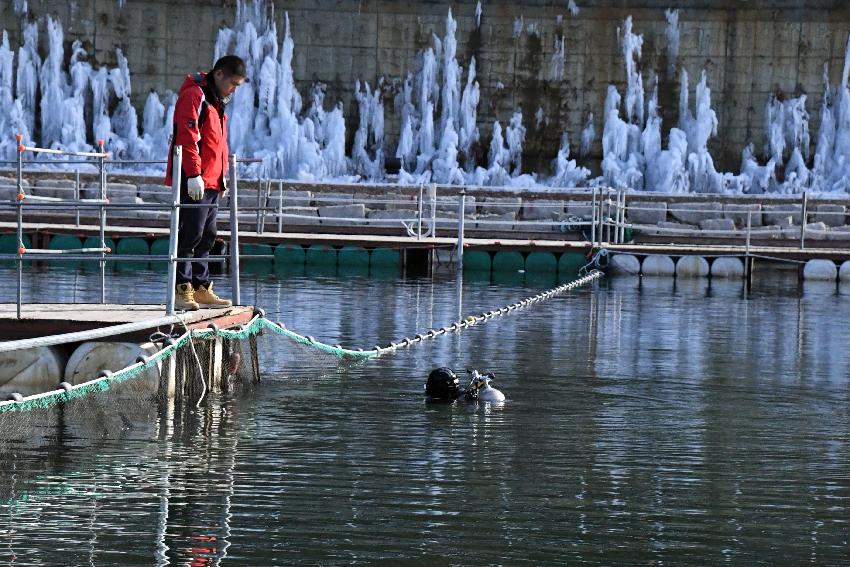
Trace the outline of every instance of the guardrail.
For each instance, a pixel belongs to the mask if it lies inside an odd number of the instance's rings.
[[[100,271],[100,303],[105,303],[106,277],[105,265],[107,261],[119,261],[168,262],[166,301],[166,315],[173,315],[174,311],[177,263],[193,260],[177,256],[177,244],[180,210],[186,208],[214,208],[217,204],[180,203],[180,192],[182,169],[182,147],[176,145],[173,156],[174,172],[171,190],[171,202],[167,204],[141,203],[111,203],[107,197],[106,166],[108,157],[102,140],[98,141],[99,152],[79,152],[23,145],[21,136],[17,135],[17,165],[16,169],[17,195],[13,203],[0,203],[0,210],[14,210],[16,214],[17,251],[13,254],[0,253],[0,260],[15,260],[17,265],[16,314],[18,319],[22,319],[23,287],[23,262],[27,260],[98,260]],[[82,199],[78,171],[73,199],[45,200],[26,194],[23,182],[24,156],[26,152],[77,157],[85,160],[65,160],[97,166],[98,199]],[[107,209],[165,210],[170,212],[169,252],[167,257],[152,255],[123,255],[117,258],[108,255],[113,251],[106,244]],[[25,248],[23,235],[25,211],[68,210],[69,206],[74,211],[77,226],[80,226],[80,210],[93,209],[98,212],[99,228],[99,246],[62,250]],[[205,261],[221,263],[230,260],[234,305],[241,304],[240,292],[237,167],[239,163],[251,163],[260,161],[251,159],[239,159],[234,154],[229,157],[231,174],[229,210],[231,227],[230,251],[227,255],[206,257]],[[163,161],[146,161],[141,163],[166,163]],[[121,163],[137,163],[125,161]]]

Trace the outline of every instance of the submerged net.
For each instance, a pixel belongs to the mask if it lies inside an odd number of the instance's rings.
[[[187,329],[178,336],[161,336],[159,352],[139,359],[133,364],[115,372],[103,372],[95,378],[77,385],[63,383],[56,390],[0,402],[0,418],[5,413],[45,409],[84,398],[102,398],[91,394],[108,392],[116,386],[157,368],[165,369],[166,364],[175,364],[173,391],[158,389],[158,397],[171,395],[200,404],[208,392],[208,377],[221,374],[220,388],[225,391],[234,383],[260,379],[257,341],[259,336],[267,334],[285,337],[297,349],[291,361],[317,356],[332,358],[337,362],[363,360],[393,352],[400,348],[448,333],[452,333],[529,306],[557,295],[590,283],[603,275],[597,269],[575,280],[491,311],[466,316],[450,325],[441,328],[433,329],[380,346],[353,349],[321,342],[310,336],[302,335],[266,318],[260,309],[247,325],[230,329]],[[214,355],[213,343],[220,338],[222,346],[220,358]],[[151,395],[139,389],[135,396],[149,400]],[[132,389],[121,388],[123,394]],[[0,431],[5,427],[0,421]],[[214,368],[221,363],[221,369]]]

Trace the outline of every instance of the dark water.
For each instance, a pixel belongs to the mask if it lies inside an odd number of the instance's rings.
[[[265,565],[270,564],[505,565],[526,564],[663,565],[848,564],[850,528],[850,353],[847,349],[850,287],[798,284],[794,276],[778,275],[746,295],[740,283],[618,279],[578,290],[476,327],[363,363],[345,364],[269,335],[260,340],[263,381],[211,399],[203,408],[159,407],[112,393],[52,411],[0,416],[0,565]],[[263,306],[271,317],[322,341],[366,348],[513,302],[555,282],[498,283],[464,280],[461,308],[454,279],[419,280],[281,275],[246,275],[242,300]],[[438,365],[493,370],[509,401],[499,408],[484,404],[425,405],[421,393],[427,371]],[[28,277],[32,298],[57,289],[62,299],[97,300],[99,279],[90,274],[53,271]],[[116,275],[107,300],[161,301],[160,273],[142,272]],[[13,278],[5,272],[2,301],[13,299]]]

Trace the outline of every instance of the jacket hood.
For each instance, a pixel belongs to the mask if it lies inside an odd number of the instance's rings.
[[[207,73],[202,72],[195,74],[190,74],[186,76],[184,81],[179,90],[179,93],[181,93],[185,90],[192,87],[199,86],[205,90],[209,85],[207,81]],[[200,75],[201,79],[200,83],[196,82],[195,77]]]

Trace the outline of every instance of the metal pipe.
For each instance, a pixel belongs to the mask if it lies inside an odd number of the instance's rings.
[[[417,212],[418,210],[417,219],[418,223],[417,236],[417,240],[421,240],[422,234],[422,226],[423,204],[423,183],[420,183],[419,186],[418,199],[417,204],[418,202]]]
[[[23,135],[19,134],[15,136],[18,143],[17,166],[17,187],[18,191],[17,200],[17,232],[18,251],[17,258],[17,304],[16,313],[17,319],[21,320],[22,289],[23,285],[22,276],[23,261],[22,257],[23,249],[23,210],[22,205],[23,199],[22,170],[22,157],[23,153],[22,136]]]
[[[166,315],[174,315],[174,307],[175,301],[177,260],[180,201],[180,191],[182,180],[182,146],[175,145],[174,149],[172,165],[172,206],[170,224],[169,247],[169,253],[168,257],[169,261],[166,296]]]
[[[25,255],[34,254],[60,254],[97,253],[110,253],[112,250],[108,247],[101,248],[95,247],[90,247],[86,248],[64,249],[52,250],[54,249],[37,249],[33,248],[25,250]]]
[[[98,159],[100,175],[100,198],[105,201],[107,198],[106,190],[105,153],[103,153],[104,144],[103,140],[98,140],[98,144],[101,150],[101,155]],[[105,292],[106,288],[105,275],[105,253],[101,251],[101,260],[99,264],[101,280],[101,304],[105,304]],[[100,247],[105,250],[106,247],[105,238],[106,212],[105,208],[101,207],[99,212],[100,220]]]
[[[277,208],[278,222],[278,232],[279,234],[283,232],[283,194],[283,180],[279,180],[278,185],[278,204]]]
[[[256,179],[257,185],[257,205],[256,218],[255,231],[257,234],[261,234],[261,227],[260,223],[261,219],[261,213],[260,209],[262,205],[261,198],[261,183],[260,178],[258,175]]]
[[[461,190],[459,195],[458,216],[457,254],[458,256],[458,271],[462,271],[463,267],[463,244],[464,228],[465,206],[465,191]]]
[[[803,191],[802,196],[802,205],[801,228],[801,235],[800,248],[803,249],[805,248],[805,240],[806,230],[808,211],[808,195],[807,191]]]
[[[148,329],[155,329],[160,326],[181,323],[181,318],[172,315],[158,318],[82,331],[18,340],[0,342],[0,352],[11,352],[31,348],[80,342]]]
[[[751,232],[752,210],[747,210],[747,219],[746,234],[745,247],[747,261],[749,259],[750,251]]]
[[[147,203],[143,204],[127,203],[111,203],[97,199],[90,200],[86,199],[80,200],[79,202],[71,200],[55,201],[41,201],[31,196],[26,195],[22,207],[30,209],[67,209],[69,205],[74,205],[81,210],[90,209],[102,209],[153,210],[170,210],[173,206],[169,204],[161,204]],[[179,204],[179,208],[214,208],[218,206],[217,204],[192,203],[188,204]],[[9,203],[0,203],[0,210],[11,210],[17,208],[17,204]]]
[[[239,243],[238,210],[238,181],[236,172],[238,161],[236,154],[231,156],[231,172],[232,178],[231,182],[230,215],[230,230],[231,234],[230,245],[231,274],[233,303],[236,305],[241,305],[240,288]]]
[[[263,201],[261,215],[261,223],[260,234],[264,233],[265,229],[266,212],[268,208],[269,201],[271,190],[271,179],[267,177],[264,181],[265,188],[263,194]]]
[[[52,260],[75,261],[87,261],[100,260],[93,254],[87,255],[81,251],[97,251],[101,249],[93,248],[92,249],[60,250],[54,250],[40,249],[36,250],[28,249],[22,256],[22,261],[47,261]],[[166,256],[142,255],[111,255],[104,258],[105,262],[167,262],[171,260]],[[225,263],[230,256],[210,256],[203,259],[206,262]],[[19,255],[14,253],[0,253],[0,260],[16,260]],[[194,257],[178,257],[174,258],[178,262],[186,262],[198,260]],[[264,259],[274,259],[273,255],[253,255],[249,258]]]
[[[591,196],[592,199],[591,204],[591,242],[592,246],[595,246],[596,236],[596,187],[593,186]]]
[[[80,201],[80,172],[78,168],[75,173],[74,197],[74,201]],[[75,225],[80,227],[80,213],[79,208],[75,208]]]
[[[623,189],[622,196],[620,214],[620,232],[619,243],[625,243],[625,230],[626,208],[626,191]]]
[[[431,234],[432,238],[436,238],[436,208],[437,198],[436,183],[432,183],[429,191],[431,199]]]
[[[107,154],[102,152],[77,152],[44,148],[21,146],[21,151],[31,151],[35,153],[43,153],[61,155],[68,155],[80,157],[103,158],[107,157]],[[103,147],[101,143],[100,147]]]

